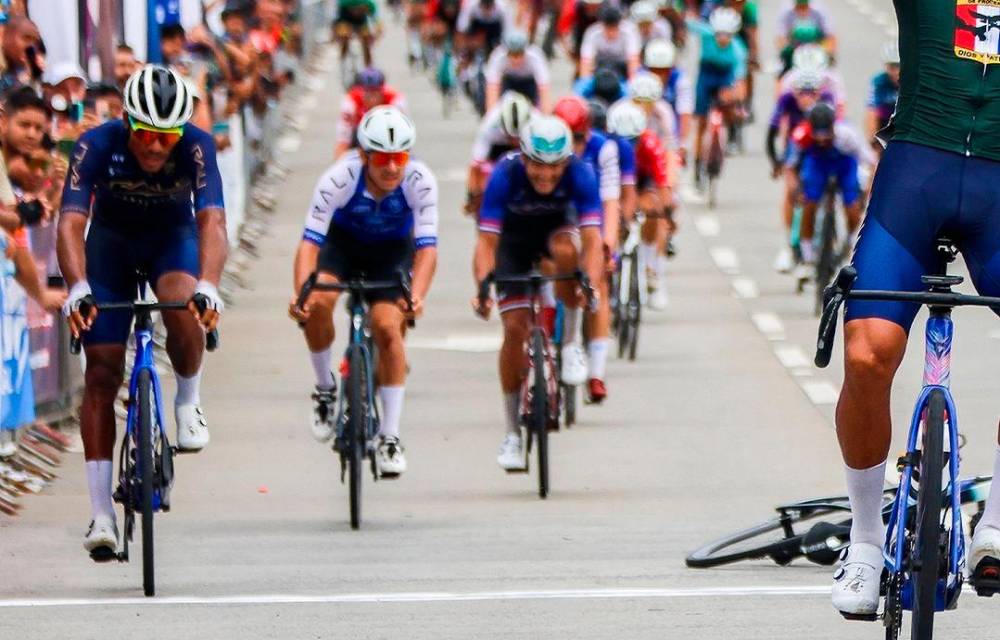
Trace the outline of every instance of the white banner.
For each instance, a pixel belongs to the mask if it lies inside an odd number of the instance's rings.
[[[77,0],[29,0],[28,7],[32,20],[38,27],[46,48],[46,64],[50,67],[59,62],[71,62],[79,65],[79,24]]]

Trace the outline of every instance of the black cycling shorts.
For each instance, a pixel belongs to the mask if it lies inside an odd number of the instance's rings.
[[[332,274],[342,282],[355,278],[363,278],[369,281],[395,281],[402,270],[408,277],[412,269],[414,248],[413,238],[408,237],[403,239],[378,242],[361,242],[348,232],[331,224],[326,240],[321,249],[317,267],[318,271]],[[366,300],[369,304],[379,301],[397,301],[403,297],[403,291],[398,287],[370,292],[366,295]]]
[[[560,233],[569,233],[578,236],[575,214],[568,208],[564,216],[542,216],[518,220],[516,225],[511,225],[509,220],[505,222],[497,250],[495,272],[498,278],[505,276],[521,276],[529,274],[538,262],[545,258],[550,258],[549,246],[553,237]],[[501,313],[520,308],[528,308],[531,303],[529,288],[526,283],[497,283],[496,287],[499,307]]]

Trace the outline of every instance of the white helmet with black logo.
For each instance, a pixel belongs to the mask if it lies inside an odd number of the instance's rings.
[[[159,65],[149,64],[132,74],[126,82],[124,89],[124,109],[130,117],[139,122],[156,128],[169,129],[180,127],[187,123],[193,114],[194,104],[194,97],[187,83],[176,71]]]
[[[380,106],[372,109],[365,114],[358,128],[358,141],[361,148],[367,152],[396,152],[409,151],[413,146],[416,136],[414,124],[401,110],[393,106]]]
[[[509,91],[502,94],[500,106],[500,125],[505,134],[511,137],[518,137],[524,125],[531,117],[533,108],[531,102],[519,92]]]

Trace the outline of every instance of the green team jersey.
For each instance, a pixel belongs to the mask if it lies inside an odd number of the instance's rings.
[[[378,16],[378,11],[377,6],[374,0],[338,0],[337,4],[339,9],[346,10],[352,9],[356,7],[363,7],[367,8],[369,16],[374,18]]]
[[[1000,0],[893,0],[898,20],[901,63],[901,81],[896,111],[886,133],[889,139],[906,141],[967,155],[1000,161],[1000,67],[994,66],[1000,64],[1000,22],[997,18]]]

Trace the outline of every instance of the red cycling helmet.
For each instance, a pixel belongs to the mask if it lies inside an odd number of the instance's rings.
[[[574,134],[585,134],[589,131],[591,124],[589,107],[584,99],[578,96],[568,96],[560,99],[555,103],[553,114],[563,120]]]

